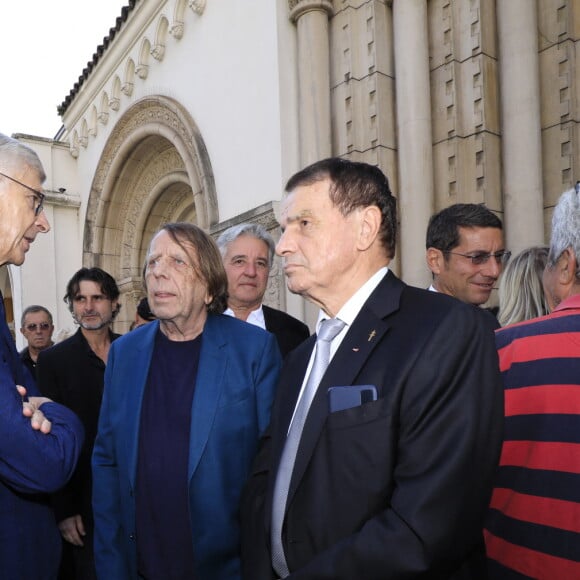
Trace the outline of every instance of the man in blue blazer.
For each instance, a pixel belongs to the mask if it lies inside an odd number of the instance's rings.
[[[238,510],[242,487],[247,479],[259,437],[266,428],[281,360],[274,336],[260,329],[222,314],[226,304],[227,280],[219,251],[209,236],[192,224],[167,224],[152,240],[147,259],[145,277],[150,307],[158,319],[118,339],[111,347],[105,378],[105,390],[93,460],[93,502],[95,522],[95,558],[99,579],[182,578],[225,580],[240,578],[240,538]]]

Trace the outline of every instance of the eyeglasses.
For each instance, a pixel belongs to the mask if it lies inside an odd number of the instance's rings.
[[[505,265],[509,260],[511,256],[511,251],[502,251],[494,253],[481,253],[472,255],[449,251],[444,251],[443,254],[449,254],[461,256],[470,259],[474,266],[484,265],[493,257],[499,265],[500,264]]]
[[[0,172],[0,176],[8,179],[16,183],[34,193],[36,200],[37,204],[34,208],[34,215],[37,216],[43,211],[43,203],[45,198],[45,194],[17,180],[5,174]]]
[[[45,322],[37,324],[33,323],[29,324],[24,327],[30,332],[34,332],[39,328],[44,331],[50,329],[51,325],[52,324]]]

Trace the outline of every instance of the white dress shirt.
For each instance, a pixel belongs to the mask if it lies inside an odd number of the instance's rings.
[[[262,305],[260,304],[259,308],[250,312],[246,321],[247,322],[254,325],[266,330],[266,328]],[[224,314],[235,318],[235,314],[231,308],[227,308],[224,312]]]

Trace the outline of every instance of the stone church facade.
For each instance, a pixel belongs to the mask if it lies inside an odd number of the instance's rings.
[[[483,202],[504,220],[507,248],[515,252],[548,239],[551,210],[560,194],[579,178],[578,121],[580,117],[577,76],[580,0],[198,0],[130,0],[58,109],[63,126],[54,139],[24,135],[17,136],[37,150],[47,170],[47,216],[54,229],[37,242],[22,268],[10,268],[0,278],[5,295],[12,297],[15,320],[29,303],[42,303],[55,313],[57,328],[73,327],[62,298],[67,280],[81,265],[97,265],[109,271],[120,284],[123,308],[115,327],[126,332],[143,289],[141,274],[146,248],[154,232],[167,221],[190,220],[216,236],[231,224],[259,220],[278,238],[278,206],[287,177],[308,163],[332,155],[378,164],[386,173],[399,203],[400,236],[393,268],[406,282],[428,286],[424,243],[427,220],[433,212],[455,202]],[[273,271],[268,301],[311,323],[315,312],[298,297],[288,294],[278,264]],[[46,274],[38,284],[38,271]]]

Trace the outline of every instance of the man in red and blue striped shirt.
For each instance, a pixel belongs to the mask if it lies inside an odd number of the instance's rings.
[[[554,211],[549,259],[543,278],[545,294],[551,311],[549,315],[501,329],[495,334],[505,389],[505,423],[504,442],[485,532],[490,580],[531,578],[545,580],[580,579],[580,193],[574,189],[563,193]]]

